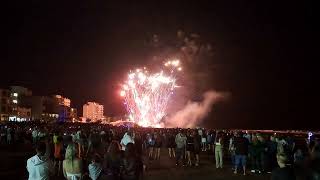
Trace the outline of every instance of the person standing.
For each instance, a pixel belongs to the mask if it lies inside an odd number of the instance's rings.
[[[207,140],[208,150],[210,154],[210,151],[213,152],[213,141],[212,132],[208,131],[207,132]]]
[[[80,129],[75,135],[75,142],[77,143],[78,147],[78,157],[81,158],[81,156],[84,152],[84,145],[83,134]]]
[[[249,142],[246,138],[241,135],[243,134],[236,134],[236,136],[234,139],[235,158],[235,167],[234,173],[237,174],[238,170],[239,167],[240,169],[240,164],[243,170],[243,175],[246,175],[246,166],[248,151]]]
[[[236,164],[235,163],[235,149],[234,142],[237,134],[236,132],[234,137],[232,134],[229,140],[229,146],[228,150],[230,155],[232,166],[232,168],[234,168]]]
[[[124,180],[138,180],[141,174],[139,173],[143,172],[141,170],[141,158],[137,156],[135,149],[135,147],[133,143],[128,143],[125,151],[123,161],[122,159],[122,164],[121,179]]]
[[[156,152],[154,152],[155,140],[153,136],[153,134],[148,134],[147,137],[148,135],[147,139],[148,149],[148,156],[150,160],[152,160],[154,155],[152,155]]]
[[[279,167],[272,171],[272,173],[271,180],[295,180],[296,178],[294,171],[292,168],[286,165],[288,162],[288,158],[286,154],[284,153],[278,153],[277,156],[277,160]]]
[[[36,128],[34,128],[34,130],[32,132],[33,143],[35,144],[37,142],[38,138],[38,132]]]
[[[194,152],[194,141],[193,134],[190,134],[190,132],[187,132],[186,148],[187,156],[187,164],[188,166],[192,166],[191,157],[191,152]]]
[[[29,174],[28,180],[37,180],[39,179],[44,180],[48,180],[50,176],[54,173],[54,169],[49,158],[49,147],[48,143],[40,142],[39,141],[36,145],[36,152],[37,154],[27,160],[27,170]]]
[[[76,154],[77,154],[75,145],[73,144],[69,144],[66,150],[65,159],[63,162],[63,171],[64,177],[68,180],[82,179],[82,160],[78,158]]]
[[[258,173],[260,168],[259,165],[260,164],[259,161],[259,143],[256,135],[252,135],[252,139],[250,145],[250,150],[251,166],[251,173]]]
[[[223,168],[223,141],[222,134],[217,132],[219,134],[216,136],[215,145],[215,156],[216,166],[217,170],[219,168]]]
[[[134,145],[134,139],[132,130],[129,130],[128,132],[124,134],[123,138],[121,140],[120,144],[122,147],[122,151],[125,151],[126,147],[128,143],[133,143]]]
[[[194,131],[193,135],[194,151],[195,157],[196,159],[195,166],[199,166],[199,155],[201,148],[201,137],[198,133],[198,131]]]
[[[1,145],[3,141],[5,144],[6,140],[6,129],[3,127],[1,127],[0,130],[0,143]]]
[[[174,158],[176,157],[175,152],[175,138],[173,134],[171,133],[173,132],[169,132],[168,135],[168,146],[169,156],[170,158]]]
[[[156,160],[158,159],[159,161],[160,157],[160,152],[162,144],[162,140],[160,135],[156,133],[155,134],[155,148],[154,159]]]
[[[176,164],[178,167],[180,159],[182,160],[182,164],[184,165],[183,159],[185,151],[186,143],[186,139],[187,139],[185,135],[183,133],[181,129],[180,129],[178,134],[177,134],[175,139],[176,147]]]
[[[205,130],[202,135],[202,140],[201,138],[202,142],[202,151],[205,151],[203,152],[207,151],[207,138]]]
[[[8,127],[7,130],[7,144],[11,144],[12,138],[12,131],[11,127]]]
[[[110,144],[109,149],[108,147],[108,152],[104,155],[103,172],[107,177],[107,179],[114,180],[118,180],[120,179],[120,175],[121,157],[121,148],[119,143],[118,142],[118,141],[113,140]]]
[[[54,142],[54,166],[55,168],[57,164],[58,166],[58,172],[57,170],[58,174],[57,175],[59,176],[62,169],[62,164],[63,158],[62,154],[63,150],[63,145],[62,138],[60,135],[58,138],[57,136],[57,140],[55,144]]]
[[[104,179],[107,177],[103,177],[102,179],[103,174],[102,173],[102,168],[101,157],[97,154],[95,154],[92,158],[91,162],[88,166],[89,173],[89,177],[93,180]]]
[[[267,142],[266,146],[267,144],[266,161],[266,167],[267,173],[271,173],[273,169],[277,166],[276,153],[277,155],[277,144],[275,140],[275,138],[274,136],[270,136],[270,140],[268,141]]]

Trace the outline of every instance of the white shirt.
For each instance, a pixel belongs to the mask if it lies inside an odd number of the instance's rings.
[[[91,165],[90,163],[88,167],[89,173],[89,177],[93,180],[97,180],[99,176],[102,171],[102,168],[100,164],[95,163],[91,163]]]
[[[32,137],[34,137],[34,138],[38,136],[38,134],[37,130],[33,130],[32,133]]]
[[[134,139],[126,133],[125,133],[120,143],[122,147],[123,152],[126,148],[126,145],[129,143],[134,143]]]
[[[43,159],[45,160],[40,159],[38,155],[35,155],[27,160],[27,169],[29,173],[29,176],[28,180],[48,180],[50,172],[53,170],[52,165],[49,159],[47,158]]]

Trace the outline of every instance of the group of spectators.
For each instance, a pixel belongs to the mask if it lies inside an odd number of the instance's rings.
[[[230,162],[233,173],[246,175],[250,173],[262,174],[271,173],[271,179],[292,180],[299,178],[315,180],[320,178],[320,147],[318,139],[310,138],[301,144],[294,135],[282,135],[240,131],[219,131],[200,129],[169,129],[114,127],[109,125],[68,123],[60,124],[41,124],[31,123],[8,123],[0,125],[1,144],[10,144],[20,142],[32,142],[37,153],[27,160],[27,170],[29,174],[29,179],[48,179],[52,176],[64,176],[67,180],[86,179],[101,180],[105,179],[132,180],[141,178],[148,167],[147,161],[158,161],[162,158],[161,148],[167,149],[169,158],[175,159],[176,166],[201,166],[200,154],[208,154],[209,159],[214,156],[216,170],[224,168],[224,161]]]

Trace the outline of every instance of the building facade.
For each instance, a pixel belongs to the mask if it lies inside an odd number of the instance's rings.
[[[66,122],[66,121],[73,122],[78,121],[77,108],[71,108],[71,100],[60,95],[46,96],[36,96],[32,95],[32,91],[26,88],[19,86],[12,86],[7,89],[0,89],[0,121],[24,121],[33,120],[45,122],[57,122],[55,121]]]
[[[71,100],[60,95],[55,95],[55,97],[57,100],[59,105],[63,106],[70,107],[71,103]]]
[[[11,114],[9,117],[9,121],[27,121],[31,120],[31,107],[29,106],[28,105],[26,101],[27,98],[32,96],[32,91],[27,88],[19,86],[11,86],[10,89],[11,95],[10,93],[11,101],[10,99],[12,110]]]
[[[104,106],[98,103],[94,102],[89,102],[83,105],[83,117],[90,120],[94,122],[99,120],[103,120],[104,118]]]
[[[9,116],[10,116],[12,110],[11,103],[11,99],[10,90],[4,89],[0,89],[0,121],[4,121],[9,120]]]

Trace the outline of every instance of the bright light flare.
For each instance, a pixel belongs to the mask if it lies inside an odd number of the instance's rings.
[[[122,90],[121,92],[120,90],[120,96],[123,97],[124,97],[126,93],[124,93],[126,92]]]

